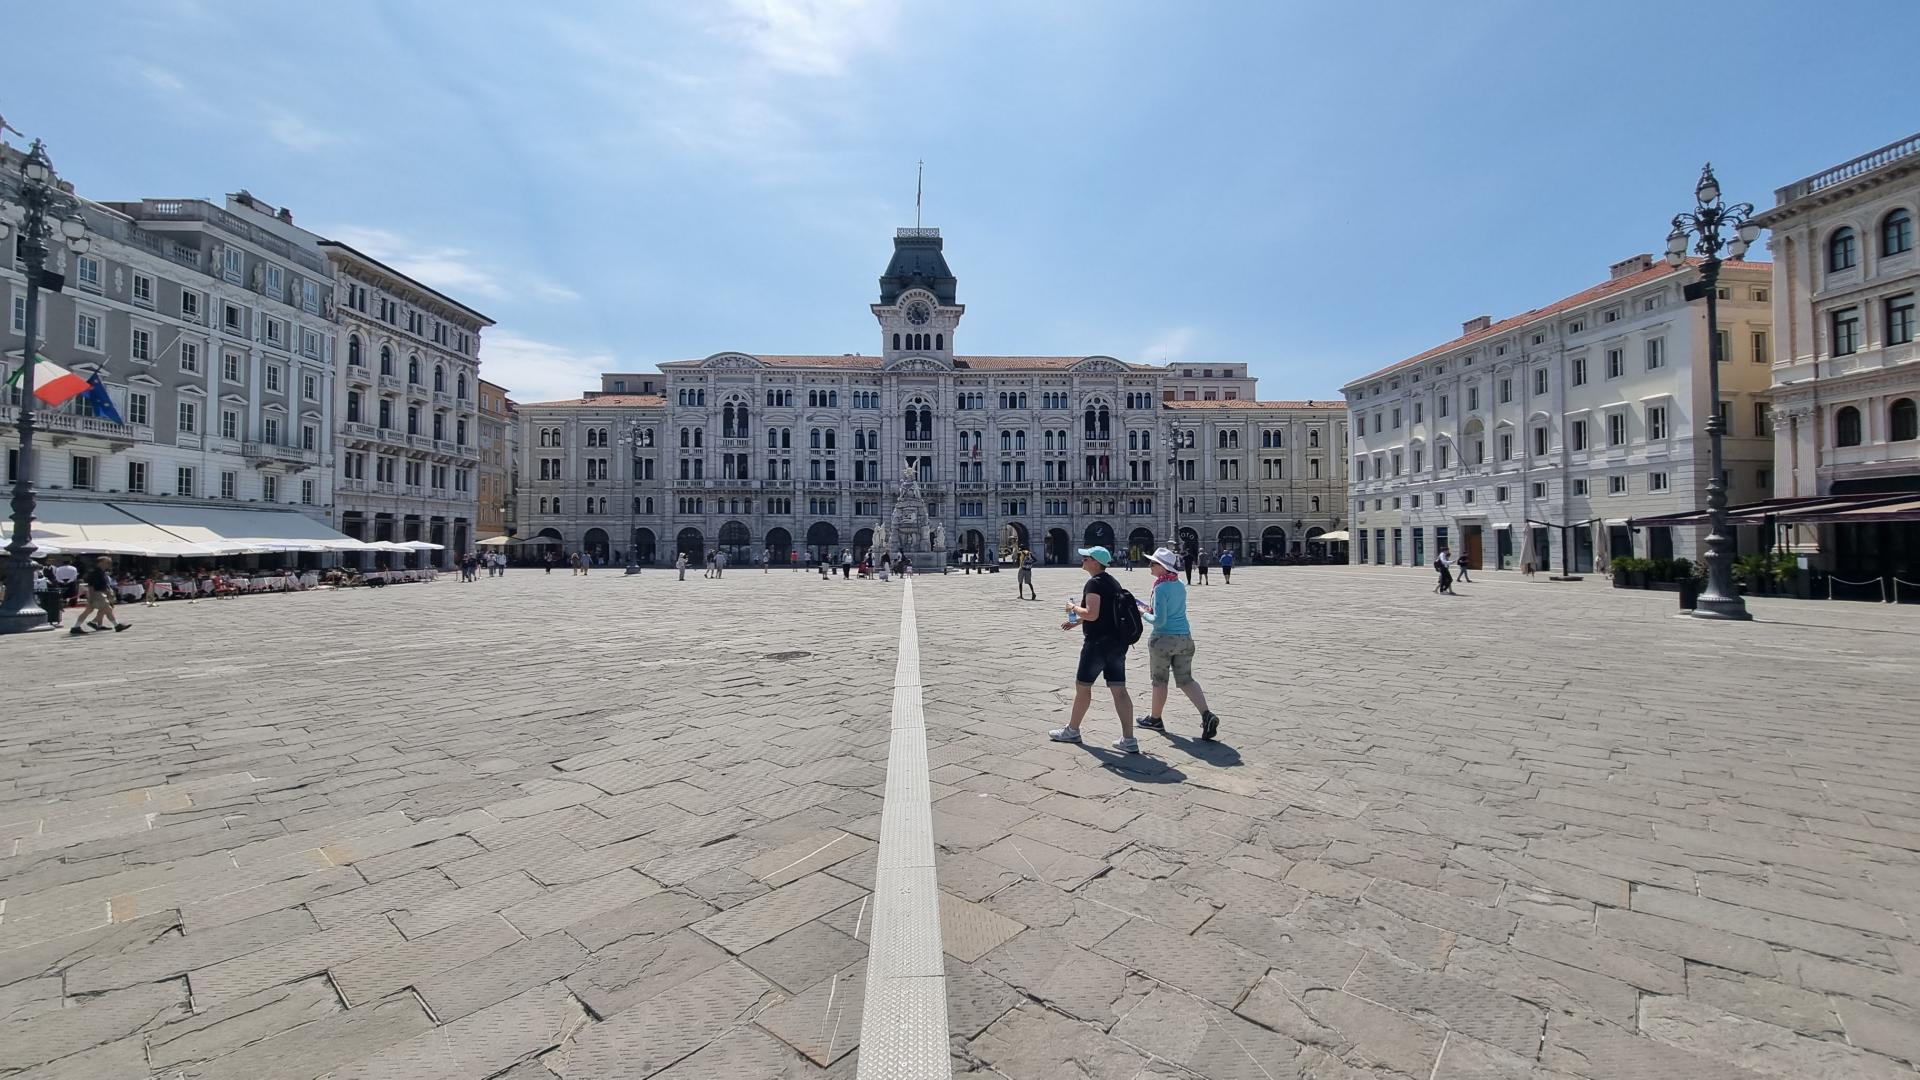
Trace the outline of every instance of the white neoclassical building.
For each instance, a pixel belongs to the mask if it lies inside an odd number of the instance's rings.
[[[1915,344],[1916,295],[1920,295],[1920,253],[1916,253],[1916,222],[1920,220],[1920,133],[1778,189],[1775,204],[1755,219],[1771,231],[1774,324],[1778,327],[1772,394],[1777,427],[1774,493],[1782,498],[1920,492],[1920,347]],[[1881,521],[1857,525],[1826,524],[1804,529],[1797,544],[1843,577],[1920,576],[1920,524]]]
[[[1103,356],[979,356],[957,351],[963,306],[937,229],[899,229],[877,301],[868,306],[881,334],[875,353],[776,355],[731,352],[662,364],[657,373],[608,372],[599,390],[569,401],[522,404],[518,500],[521,535],[548,534],[569,550],[648,563],[724,548],[733,560],[802,560],[872,545],[903,473],[919,479],[942,550],[987,553],[1020,543],[1051,563],[1067,563],[1084,543],[1147,552],[1178,532],[1191,550],[1231,548],[1242,556],[1305,552],[1313,539],[1345,527],[1345,414],[1340,402],[1260,402],[1242,364],[1215,364],[1221,392],[1186,394],[1187,372]],[[1192,378],[1213,386],[1202,364]]]
[[[1495,322],[1485,315],[1464,323],[1460,336],[1345,385],[1352,435],[1350,488],[1353,562],[1426,566],[1444,546],[1476,567],[1593,570],[1597,554],[1697,559],[1705,531],[1662,527],[1634,530],[1628,520],[1704,507],[1710,457],[1704,427],[1709,401],[1705,304],[1686,302],[1682,289],[1700,277],[1693,263],[1676,270],[1642,254],[1613,265],[1606,281],[1535,310]],[[1727,417],[1724,462],[1732,502],[1751,501],[1772,492],[1772,428],[1768,402],[1772,316],[1770,267],[1759,263],[1725,262],[1718,283],[1723,362],[1720,405]]]

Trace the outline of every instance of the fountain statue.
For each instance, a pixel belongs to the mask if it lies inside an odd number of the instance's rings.
[[[886,549],[911,562],[917,571],[937,570],[943,565],[944,555],[938,551],[938,524],[930,525],[925,499],[919,486],[914,462],[907,461],[893,497],[893,503],[887,523],[878,534],[886,536]]]

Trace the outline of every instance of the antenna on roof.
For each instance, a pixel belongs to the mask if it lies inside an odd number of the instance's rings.
[[[916,229],[921,228],[921,216],[924,168],[924,162],[922,158],[917,164],[916,191]]]

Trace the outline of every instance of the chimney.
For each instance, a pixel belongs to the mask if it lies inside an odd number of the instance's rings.
[[[1491,317],[1487,315],[1481,315],[1468,320],[1462,324],[1462,337],[1487,330],[1491,324]]]
[[[1615,280],[1632,275],[1651,268],[1653,264],[1653,255],[1645,253],[1641,253],[1610,265],[1610,280]]]
[[[289,209],[282,207],[277,214],[277,218],[282,222],[291,225],[293,222],[293,215]]]

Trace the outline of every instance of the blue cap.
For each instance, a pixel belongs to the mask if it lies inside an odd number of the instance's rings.
[[[1083,558],[1092,558],[1104,566],[1110,566],[1113,558],[1109,549],[1103,546],[1095,546],[1078,549],[1078,554]]]

